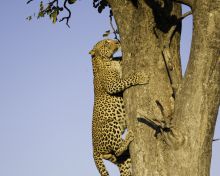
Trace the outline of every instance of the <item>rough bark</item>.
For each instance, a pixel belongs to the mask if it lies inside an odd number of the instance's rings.
[[[178,150],[173,153],[175,158],[171,158],[173,163],[177,163],[175,167],[178,175],[183,176],[187,175],[192,176],[198,176],[202,175],[207,176],[209,175],[211,157],[212,141],[216,119],[219,105],[220,97],[220,30],[219,32],[220,26],[219,22],[220,20],[220,1],[218,0],[210,1],[202,0],[194,2],[193,13],[193,37],[190,58],[185,77],[182,84],[176,99],[174,117],[176,128],[180,130],[187,138],[186,145],[183,146]]]
[[[190,58],[185,77],[182,80],[179,51],[180,35],[180,28],[181,24],[178,20],[180,17],[180,4],[172,2],[166,1],[141,0],[137,1],[123,0],[108,0],[111,7],[118,26],[121,40],[123,55],[123,76],[127,76],[135,72],[143,71],[150,76],[150,82],[146,85],[137,86],[130,88],[124,92],[125,106],[128,119],[128,127],[135,133],[135,140],[131,143],[130,150],[132,161],[133,176],[194,176],[209,175],[212,139],[219,105],[220,89],[220,69],[219,44],[220,40],[219,31],[220,27],[218,21],[220,21],[219,6],[219,0],[209,1],[205,0],[197,1],[193,1],[193,11],[194,23],[193,40]],[[147,125],[138,121],[137,118],[143,115],[139,111],[144,112],[144,116],[150,119],[156,119],[161,122],[168,119],[172,120],[174,127],[164,134],[159,134],[160,137],[155,137],[156,130]],[[164,56],[167,50],[170,51],[172,69],[169,71]],[[169,32],[176,24],[177,27],[169,42]],[[167,136],[173,140],[165,140]]]

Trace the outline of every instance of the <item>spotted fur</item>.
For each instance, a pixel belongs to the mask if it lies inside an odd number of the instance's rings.
[[[128,146],[133,139],[133,134],[130,130],[124,139],[122,139],[122,135],[127,127],[126,123],[124,105],[122,94],[123,91],[127,88],[134,85],[146,83],[143,74],[135,74],[131,76],[126,79],[122,79],[121,74],[121,70],[120,61],[113,59],[113,54],[119,49],[120,45],[118,41],[109,39],[98,42],[90,52],[92,56],[93,69],[94,79],[94,92],[95,96],[94,105],[92,127],[93,150],[93,154],[94,158],[97,168],[102,176],[107,176],[109,175],[107,171],[103,162],[103,159],[109,160],[118,166],[121,176],[131,176],[130,162],[130,158],[128,150]]]

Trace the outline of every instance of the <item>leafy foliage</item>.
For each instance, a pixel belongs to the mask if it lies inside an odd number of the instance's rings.
[[[63,0],[61,7],[59,4],[60,1],[58,0],[52,0],[54,1],[50,1],[47,3],[43,3],[43,1],[40,2],[38,15],[37,16],[38,19],[47,16],[45,15],[49,16],[52,22],[55,23],[58,21],[58,17],[60,13],[64,10],[66,10],[68,13],[68,15],[64,17],[59,20],[60,22],[64,20],[66,20],[66,23],[69,28],[69,24],[68,23],[71,16],[71,12],[67,5],[67,4],[71,5],[75,3],[78,0]],[[25,19],[30,20],[32,19],[32,16],[29,16]],[[28,0],[27,3],[28,4],[35,0]]]
[[[58,16],[60,16],[61,12],[65,11],[64,10],[68,12],[68,15],[61,18],[59,21],[60,22],[64,20],[66,20],[66,24],[69,28],[69,20],[71,16],[71,12],[68,6],[73,4],[78,1],[76,0],[48,0],[50,1],[46,3],[42,0],[39,5],[39,11],[37,14],[37,19],[42,18],[46,16],[49,16],[52,22],[55,23],[58,21]],[[98,9],[98,12],[101,13],[106,7],[110,7],[107,1],[108,0],[93,0],[93,7]],[[34,15],[32,16],[28,16],[26,19],[30,21],[31,19],[32,21]],[[27,0],[27,4],[31,3],[32,2],[36,0]],[[108,36],[107,32],[104,36]],[[110,16],[111,17],[113,15],[110,15]],[[111,13],[111,9],[110,12]]]
[[[49,2],[45,8],[44,5],[42,1],[40,3],[40,8],[37,18],[40,18],[46,16],[44,15],[48,15],[54,24],[55,23],[57,22],[57,17],[62,10],[63,12],[63,8],[58,6],[59,5],[55,6],[54,4],[50,3]]]

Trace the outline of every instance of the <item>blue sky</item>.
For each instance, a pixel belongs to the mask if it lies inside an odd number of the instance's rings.
[[[9,1],[3,0],[1,5],[0,52],[0,153],[0,176],[70,176],[77,175],[81,176],[90,175],[98,175],[92,156],[91,133],[91,127],[93,99],[93,89],[91,59],[88,53],[91,48],[98,40],[102,39],[103,32],[109,29],[109,22],[107,12],[101,15],[97,13],[96,9],[92,9],[92,1],[80,1],[72,7],[72,18],[70,22],[71,29],[67,28],[64,23],[60,23],[53,25],[47,18],[40,20],[33,19],[30,23],[24,19],[37,10],[37,3],[27,6],[24,1]],[[189,17],[184,22],[183,37],[181,50],[183,61],[183,68],[185,68],[189,52],[189,46],[191,38],[191,23]],[[217,165],[220,161],[220,142],[213,143],[213,157],[212,172],[211,176],[217,176],[220,172]],[[108,163],[109,172],[113,175],[119,175],[116,167]],[[217,123],[215,136],[220,138],[220,123]]]

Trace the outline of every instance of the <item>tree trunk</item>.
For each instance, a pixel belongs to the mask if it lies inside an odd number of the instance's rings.
[[[172,163],[177,163],[175,169],[179,176],[208,176],[210,172],[210,167],[212,146],[212,142],[219,104],[220,98],[220,22],[220,1],[218,0],[210,1],[203,0],[194,2],[193,11],[193,37],[190,58],[185,77],[176,98],[174,119],[176,128],[178,128],[187,138],[186,144],[178,150],[174,152],[174,158],[172,159]]]
[[[123,0],[119,1],[115,0],[108,0],[113,12],[119,30],[123,54],[123,76],[125,77],[136,72],[145,72],[150,78],[149,84],[131,87],[124,92],[125,107],[128,119],[128,128],[134,132],[135,138],[130,146],[130,150],[132,161],[133,176],[194,176],[209,175],[212,139],[219,104],[220,90],[220,64],[219,47],[220,37],[219,31],[220,27],[219,0],[210,1],[204,0],[193,2],[194,31],[193,34],[193,40],[190,58],[185,77],[182,79],[179,49],[181,24],[181,13],[180,4],[168,1],[156,0]],[[160,124],[165,124],[166,128],[157,129],[148,124],[137,119],[143,116],[149,123],[149,119],[156,121]],[[166,125],[172,120],[173,127]],[[189,0],[185,4],[192,5]]]

